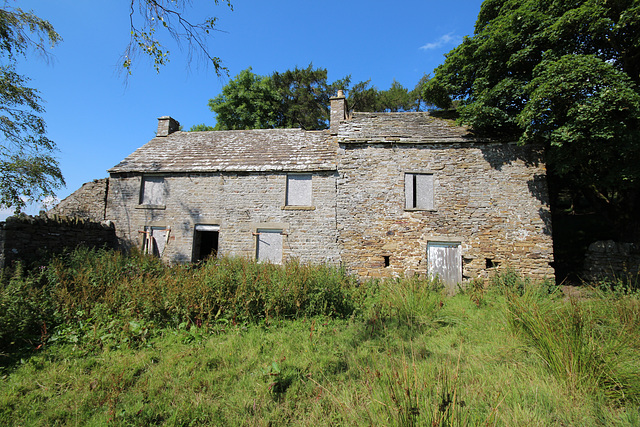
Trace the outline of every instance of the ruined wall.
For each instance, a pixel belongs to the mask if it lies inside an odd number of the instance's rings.
[[[608,241],[599,241],[592,243],[589,247],[585,256],[584,267],[582,278],[587,281],[610,280],[630,280],[637,282],[640,272],[640,247],[635,243],[615,242],[610,240]]]
[[[99,222],[105,219],[105,212],[108,184],[108,178],[104,178],[83,184],[81,188],[77,190],[48,211],[49,216],[54,215],[72,217],[77,217]]]
[[[43,215],[36,217],[22,215],[7,218],[5,222],[0,223],[0,267],[9,266],[14,260],[21,260],[28,263],[36,260],[40,257],[61,252],[66,249],[73,249],[80,245],[91,247],[107,247],[114,248],[117,242],[114,229],[112,224],[94,222],[77,218],[73,218]]]
[[[286,173],[246,173],[181,174],[165,175],[166,192],[164,206],[140,206],[140,189],[142,177],[136,174],[111,174],[107,207],[107,217],[115,222],[119,239],[129,245],[141,245],[140,232],[146,226],[171,227],[170,236],[164,251],[163,259],[173,262],[192,261],[195,224],[219,225],[219,254],[254,257],[256,253],[256,238],[254,234],[258,228],[283,229],[283,258],[297,258],[303,262],[322,263],[339,263],[340,259],[337,243],[336,221],[336,172],[314,172],[312,179],[312,206],[308,208],[285,207]]]
[[[552,277],[554,273],[549,263],[553,261],[552,243],[544,164],[537,162],[540,153],[512,144],[490,143],[414,143],[403,141],[384,143],[359,143],[346,132],[342,138],[338,156],[337,222],[343,262],[360,276],[379,277],[427,271],[427,242],[460,242],[463,261],[463,278],[485,277],[496,267],[510,266],[533,278]],[[405,208],[405,172],[420,172],[434,175],[434,206],[432,210],[413,210]]]

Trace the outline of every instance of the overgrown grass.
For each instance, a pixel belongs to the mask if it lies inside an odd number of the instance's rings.
[[[340,269],[292,264],[280,267],[233,259],[212,260],[200,266],[166,267],[153,259],[136,254],[125,256],[116,252],[79,250],[29,272],[19,268],[2,278],[0,317],[15,326],[1,326],[4,358],[0,381],[0,425],[390,425],[415,426],[500,425],[639,425],[640,300],[635,292],[600,290],[574,300],[564,298],[553,285],[529,282],[508,270],[486,282],[475,281],[451,298],[437,284],[416,277],[359,284]]]

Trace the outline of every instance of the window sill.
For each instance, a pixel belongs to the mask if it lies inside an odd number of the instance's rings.
[[[404,211],[409,212],[437,212],[437,210],[436,209],[418,208],[405,208]]]
[[[296,210],[311,211],[316,209],[315,206],[282,206],[282,210]]]
[[[153,209],[162,210],[166,209],[166,206],[164,205],[154,205],[140,204],[136,206],[135,209]]]

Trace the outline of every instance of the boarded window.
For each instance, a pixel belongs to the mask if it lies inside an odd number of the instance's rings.
[[[312,174],[287,174],[286,203],[287,206],[312,206]]]
[[[450,292],[455,291],[456,285],[462,281],[462,263],[460,243],[444,242],[429,242],[427,248],[428,272],[430,277],[434,278],[438,277]]]
[[[144,227],[144,236],[142,248],[143,252],[158,257],[162,257],[165,251],[166,245],[169,237],[170,229],[165,227]]]
[[[143,176],[142,183],[140,203],[144,205],[164,205],[167,193],[166,184],[163,176]]]
[[[278,229],[258,229],[257,232],[256,259],[261,262],[270,262],[276,264],[280,264],[282,261],[282,257],[283,239],[282,230]]]
[[[405,189],[406,209],[419,209],[430,210],[434,209],[434,178],[432,174],[405,173]]]

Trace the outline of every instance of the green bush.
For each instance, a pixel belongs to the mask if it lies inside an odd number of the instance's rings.
[[[96,307],[100,307],[102,313],[132,319],[138,319],[176,326],[184,322],[200,324],[225,319],[232,322],[254,322],[262,319],[311,317],[317,315],[347,317],[356,309],[354,294],[358,292],[358,283],[342,269],[321,265],[306,265],[293,261],[281,266],[261,263],[239,258],[226,258],[212,259],[200,265],[165,266],[157,259],[136,253],[127,256],[115,251],[79,249],[69,254],[52,260],[48,276],[53,287],[56,307],[65,320],[72,320],[79,313],[90,318]]]
[[[32,272],[25,272],[21,264],[17,262],[12,273],[7,272],[8,278],[3,275],[0,281],[0,353],[5,354],[25,346],[35,347],[45,340],[49,331],[54,325],[54,304],[51,297],[50,288],[44,278],[44,266]]]

